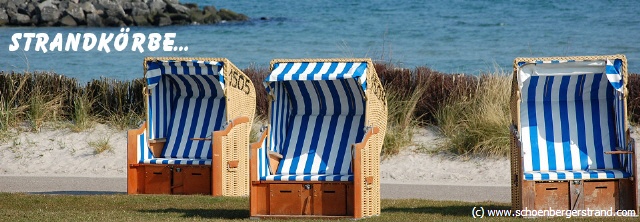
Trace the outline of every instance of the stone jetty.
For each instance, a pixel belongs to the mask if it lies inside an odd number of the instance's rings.
[[[225,21],[243,21],[248,20],[248,16],[225,9],[218,10],[213,6],[200,7],[193,3],[181,3],[177,0],[0,0],[0,26],[81,26],[104,27],[139,26],[157,26],[199,24],[213,24]]]

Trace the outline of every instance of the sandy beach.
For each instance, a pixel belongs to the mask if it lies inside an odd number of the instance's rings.
[[[43,177],[82,177],[105,178],[126,178],[126,130],[120,130],[101,124],[96,124],[93,128],[80,132],[73,132],[67,127],[45,127],[39,132],[22,132],[7,140],[0,143],[0,176]],[[448,154],[428,152],[446,141],[433,126],[416,130],[412,145],[406,148],[397,155],[385,158],[381,162],[381,183],[387,184],[450,186],[463,186],[506,187],[510,186],[509,167],[509,160],[505,158],[482,158],[478,157],[462,158]],[[97,154],[95,144],[106,140],[112,149]],[[636,128],[632,127],[634,138],[639,138]]]
[[[88,177],[119,177],[126,178],[126,130],[120,130],[101,124],[96,124],[93,128],[80,132],[74,132],[66,127],[45,127],[39,132],[22,132],[0,143],[0,175],[7,176]],[[381,183],[406,184],[454,185],[471,186],[475,185],[492,186],[509,186],[509,159],[473,158],[464,160],[458,157],[444,154],[433,154],[427,151],[436,147],[446,140],[438,134],[434,127],[417,129],[414,138],[414,145],[406,148],[397,155],[386,158],[381,162]],[[106,140],[112,149],[96,154],[96,144],[104,143]]]

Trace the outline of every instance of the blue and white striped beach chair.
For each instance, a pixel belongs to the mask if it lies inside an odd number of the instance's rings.
[[[248,196],[248,157],[249,135],[255,110],[255,91],[251,80],[228,60],[223,58],[146,58],[144,62],[144,71],[147,84],[144,93],[146,97],[147,119],[140,129],[130,130],[128,136],[128,193],[209,194],[216,196]]]
[[[637,209],[637,191],[636,156],[634,152],[634,142],[629,133],[626,104],[627,88],[626,59],[624,55],[606,56],[562,57],[546,58],[517,58],[514,62],[514,78],[512,90],[512,131],[513,135],[511,156],[512,180],[512,202],[514,210],[531,209],[553,209],[557,210],[572,209]]]
[[[379,157],[386,127],[387,108],[383,89],[370,59],[303,59],[299,60],[272,60],[271,65],[271,73],[264,82],[270,99],[269,118],[269,125],[264,131],[259,142],[253,144],[251,150],[251,217],[261,217],[302,215],[315,216],[341,216],[358,218],[376,215],[380,213],[379,178]]]

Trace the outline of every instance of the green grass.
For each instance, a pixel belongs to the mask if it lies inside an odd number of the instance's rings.
[[[177,195],[55,195],[9,193],[0,193],[0,220],[7,221],[216,221],[249,220],[249,203],[248,198],[218,197],[191,195],[187,196]],[[380,216],[368,218],[363,221],[468,221],[477,220],[472,217],[471,213],[474,207],[482,207],[486,209],[505,210],[510,208],[510,204],[489,202],[475,203],[452,201],[439,201],[411,199],[407,200],[390,200],[384,199],[381,203],[382,208]],[[519,219],[506,217],[489,218],[485,216],[484,220],[501,221],[520,221]],[[579,218],[588,221],[599,221],[612,218]],[[638,218],[625,218],[619,217],[615,220],[630,221],[636,221]],[[541,218],[545,220],[565,220],[565,218]]]

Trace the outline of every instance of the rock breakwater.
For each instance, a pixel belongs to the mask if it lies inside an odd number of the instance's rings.
[[[217,10],[215,6],[208,6],[200,7],[194,3],[181,3],[177,0],[25,0],[0,0],[0,26],[81,26],[104,27],[139,26],[157,26],[199,24],[213,24],[225,21],[245,21],[249,19],[246,15],[241,14],[225,9]]]

